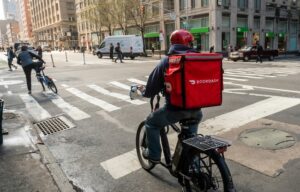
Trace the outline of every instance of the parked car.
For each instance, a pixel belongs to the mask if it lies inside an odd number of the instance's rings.
[[[116,48],[116,46],[119,41],[121,48],[121,50],[123,54],[123,57],[129,57],[132,59],[133,59],[137,56],[143,55],[143,43],[142,38],[141,36],[131,35],[122,35],[118,36],[109,36],[104,39],[100,45],[99,48],[96,49],[96,56],[97,54],[98,58],[102,58],[104,55],[109,56],[110,46],[111,42]],[[116,56],[115,50],[114,52],[114,56]]]
[[[247,46],[237,51],[231,52],[229,58],[234,61],[241,60],[248,61],[251,59],[256,59],[257,57],[257,46]],[[270,61],[274,59],[274,57],[277,57],[278,55],[278,50],[274,50],[266,49],[267,50],[263,50],[261,54],[262,58],[268,58]]]

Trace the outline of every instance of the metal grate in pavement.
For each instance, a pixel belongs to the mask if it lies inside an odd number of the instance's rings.
[[[76,126],[65,117],[63,116],[55,116],[57,117],[53,117],[46,120],[41,121],[35,124],[34,125],[44,134],[42,135],[47,135],[54,134],[54,133],[69,129],[73,128]]]

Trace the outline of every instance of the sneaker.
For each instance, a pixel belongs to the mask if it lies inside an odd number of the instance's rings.
[[[28,94],[31,94],[31,91],[28,91]]]
[[[149,157],[149,151],[146,147],[145,151],[144,149],[142,153],[143,158],[155,164],[159,164],[161,162],[160,159],[153,159]]]
[[[10,71],[12,71],[12,69],[7,70]]]

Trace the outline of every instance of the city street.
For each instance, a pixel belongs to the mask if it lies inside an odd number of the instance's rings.
[[[159,56],[143,58],[139,57],[134,60],[125,59],[123,63],[114,63],[107,57],[100,59],[91,54],[74,53],[73,51],[51,53],[43,52],[46,63],[45,73],[53,79],[58,89],[58,95],[53,94],[48,90],[42,93],[42,88],[33,74],[32,79],[33,86],[32,95],[28,95],[24,74],[21,67],[12,72],[8,71],[6,62],[0,64],[0,98],[4,98],[6,111],[15,111],[23,115],[32,123],[29,131],[33,141],[37,146],[37,134],[49,153],[53,156],[54,160],[48,162],[48,169],[52,170],[50,165],[59,166],[76,191],[96,192],[150,192],[155,191],[166,192],[181,191],[176,178],[170,175],[168,171],[161,166],[156,166],[150,173],[140,168],[135,151],[135,134],[139,123],[145,119],[151,110],[147,99],[130,100],[128,95],[130,85],[138,83],[142,84],[146,83],[148,75],[159,61]],[[300,85],[300,57],[281,56],[273,61],[266,60],[262,63],[257,63],[253,60],[248,62],[239,61],[235,62],[224,59],[224,83],[223,102],[222,106],[212,107],[203,109],[204,117],[199,127],[199,133],[219,136],[232,141],[232,145],[225,154],[230,169],[238,192],[299,192],[300,162]],[[47,119],[60,116],[66,119],[72,126],[65,130],[45,135],[34,124]],[[255,137],[263,137],[262,142],[251,138],[251,133],[256,132]],[[6,57],[1,51],[0,60],[6,61]],[[269,130],[280,133],[264,134]],[[55,182],[60,183],[52,172]],[[6,143],[4,135],[4,147]]]

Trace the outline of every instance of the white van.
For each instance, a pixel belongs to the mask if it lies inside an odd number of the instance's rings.
[[[104,39],[96,50],[96,54],[98,58],[102,58],[104,56],[109,56],[110,50],[110,44],[112,43],[114,47],[114,57],[116,57],[115,48],[116,47],[118,42],[120,43],[121,50],[123,54],[123,57],[129,57],[132,59],[143,54],[143,45],[142,38],[141,36],[131,35],[121,35],[119,36],[109,36]],[[131,53],[131,49],[132,47],[132,51]]]

